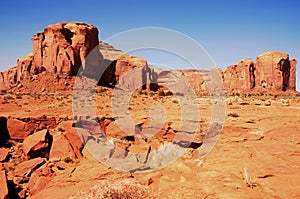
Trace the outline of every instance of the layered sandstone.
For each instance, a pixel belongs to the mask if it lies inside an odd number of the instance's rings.
[[[76,22],[60,23],[47,26],[43,32],[35,34],[32,39],[33,45],[33,52],[17,60],[17,66],[0,73],[0,90],[40,92],[67,91],[72,91],[74,80],[77,74],[83,75],[98,80],[98,85],[112,87],[118,86],[124,89],[138,89],[157,90],[159,86],[163,88],[167,87],[173,90],[179,89],[179,92],[189,92],[188,90],[192,88],[196,93],[209,93],[208,89],[213,87],[207,85],[207,81],[211,83],[216,82],[212,78],[210,71],[197,71],[191,70],[177,71],[159,70],[149,66],[146,60],[126,54],[101,41],[99,43],[98,34],[98,30],[95,26],[88,24]],[[296,60],[290,60],[288,54],[280,52],[267,52],[258,56],[255,62],[249,58],[228,67],[224,71],[218,70],[223,80],[225,90],[229,93],[238,92],[272,92],[295,91],[296,87]]]
[[[223,73],[224,85],[225,89],[229,92],[245,92],[258,91],[262,92],[267,91],[277,92],[286,91],[295,91],[296,87],[296,59],[290,60],[288,54],[280,52],[267,52],[258,56],[255,62],[254,62],[249,58],[239,62],[234,65],[228,67]]]
[[[69,23],[61,23],[50,25],[41,32],[34,35],[32,39],[33,45],[33,52],[17,60],[17,66],[0,73],[0,90],[5,90],[18,87],[19,91],[25,84],[28,91],[50,91],[48,84],[58,90],[63,90],[73,85],[73,81],[70,77],[80,74],[99,81],[99,85],[110,86],[118,85],[132,89],[132,88],[139,87],[155,90],[156,86],[157,75],[148,65],[146,60],[124,54],[122,51],[115,49],[107,43],[99,42],[98,37],[98,30],[95,26],[88,24],[76,22]],[[37,87],[28,84],[39,85],[39,88],[34,88]],[[47,88],[40,87],[44,84]],[[127,74],[130,70],[131,74]]]
[[[130,56],[126,54],[120,56],[107,67],[99,82],[100,85],[108,85],[122,87],[122,89],[126,89],[133,90],[131,89],[153,90],[157,90],[157,80],[158,76],[154,69],[149,67],[147,61],[143,59],[134,56]]]

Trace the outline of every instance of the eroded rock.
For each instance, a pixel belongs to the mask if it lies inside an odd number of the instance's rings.
[[[25,154],[26,155],[31,158],[42,157],[46,157],[46,159],[49,155],[49,152],[51,147],[53,138],[52,137],[47,129],[44,130],[36,132],[32,135],[29,136],[24,140],[23,145],[23,150]]]
[[[0,186],[1,184],[0,193],[0,198],[3,199],[7,199],[8,197],[9,192],[8,191],[7,181],[6,172],[4,171],[0,171]]]

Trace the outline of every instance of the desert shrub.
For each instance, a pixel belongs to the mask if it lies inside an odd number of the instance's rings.
[[[179,92],[176,92],[176,96],[184,96],[184,94]]]
[[[149,96],[152,97],[156,94],[152,91],[150,91]]]
[[[126,179],[124,180],[119,180],[114,182],[110,181],[103,181],[101,184],[95,185],[89,190],[86,192],[80,191],[82,192],[78,192],[76,196],[72,196],[68,199],[95,199],[93,198],[102,199],[141,199],[139,198],[147,199],[151,199],[155,198],[151,192],[148,187],[142,185],[132,180]]]
[[[168,91],[164,94],[167,96],[172,96],[173,95],[172,91]]]
[[[165,96],[165,92],[162,90],[160,90],[158,94],[160,96]]]
[[[228,116],[231,117],[235,117],[235,118],[240,116],[236,113],[229,113]]]
[[[96,93],[103,93],[107,91],[107,89],[105,88],[97,88],[96,91]]]
[[[4,98],[2,99],[7,100],[11,100],[15,98],[11,95],[9,94],[4,95]]]
[[[179,103],[177,99],[173,99],[172,102],[173,103]]]

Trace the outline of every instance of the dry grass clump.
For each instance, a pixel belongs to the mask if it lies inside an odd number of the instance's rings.
[[[68,199],[141,199],[139,198],[148,199],[153,199],[155,198],[147,186],[144,186],[133,180],[125,179],[124,180],[114,181],[116,182],[108,181],[104,181],[99,184],[95,185],[91,188],[85,192],[86,191],[81,191],[76,194],[78,195],[72,196]]]

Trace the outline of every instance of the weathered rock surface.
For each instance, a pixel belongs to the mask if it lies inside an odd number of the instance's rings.
[[[99,44],[98,35],[98,30],[95,26],[77,22],[72,22],[70,23],[61,23],[50,25],[44,29],[44,32],[35,34],[32,39],[33,45],[33,53],[25,57],[18,60],[18,76],[17,80],[19,81],[26,77],[26,73],[33,74],[37,74],[46,71],[54,73],[66,73],[72,75],[76,74],[82,64],[84,64],[86,56]]]
[[[26,122],[25,122],[18,120],[8,120],[8,129],[11,139],[24,139],[30,135],[31,131],[35,130],[34,129],[34,128],[29,129]]]
[[[76,156],[73,150],[71,145],[65,136],[61,133],[58,133],[53,136],[53,141],[49,156],[49,158],[58,158],[62,160],[69,159],[70,159],[74,160]]]
[[[39,192],[45,188],[48,183],[52,180],[55,174],[51,171],[51,169],[47,167],[36,170],[36,171],[33,172],[28,183],[27,187],[29,190],[30,195],[33,195]]]
[[[82,153],[81,152],[84,146],[83,147],[83,142],[80,137],[79,134],[79,132],[77,132],[77,129],[72,127],[73,122],[63,122],[58,126],[64,130],[63,134],[70,144],[74,153],[75,153],[77,159],[82,157]]]
[[[148,67],[147,61],[136,57],[129,56],[107,44],[98,40],[98,29],[93,25],[77,22],[64,23],[64,22],[47,26],[43,32],[35,34],[32,39],[33,45],[33,52],[23,57],[18,59],[16,67],[7,70],[0,74],[0,90],[12,89],[16,87],[27,87],[32,82],[47,85],[47,81],[39,80],[43,78],[42,74],[51,74],[47,76],[51,84],[55,84],[58,90],[63,90],[69,87],[64,85],[72,85],[72,81],[63,80],[76,75],[79,72],[85,76],[99,80],[99,85],[112,86],[117,84],[120,79],[120,85],[133,88],[140,85],[144,89],[150,89],[155,90],[157,85],[156,83],[157,77],[156,73]],[[127,71],[132,71],[130,75],[122,77]],[[39,92],[49,91],[49,88],[42,89],[42,86]],[[102,52],[106,56],[103,58]],[[82,71],[79,71],[81,67],[82,65]]]
[[[236,92],[243,91],[241,92],[260,91],[286,91],[288,90],[295,91],[296,87],[296,59],[290,60],[288,54],[281,52],[267,52],[258,56],[255,62],[250,59],[243,60],[232,66],[227,67],[223,74],[224,82],[225,89],[229,92]]]
[[[48,157],[49,153],[52,143],[53,138],[52,137],[47,129],[44,130],[36,132],[32,135],[29,136],[24,140],[23,145],[23,150],[25,154],[26,155],[31,158],[42,157]]]
[[[33,76],[40,74],[44,72],[52,74],[51,76],[67,74],[68,75],[76,75],[82,64],[86,74],[90,74],[94,72],[94,68],[92,63],[96,58],[100,63],[102,57],[98,50],[96,49],[98,53],[90,59],[87,64],[85,60],[88,54],[99,44],[98,35],[98,29],[93,25],[77,22],[61,23],[50,25],[43,30],[45,31],[35,34],[32,39],[33,45],[33,52],[17,60],[17,66],[0,73],[0,90],[5,90],[21,84],[22,80],[32,80]]]
[[[249,91],[255,87],[255,73],[254,75],[255,70],[254,61],[253,63],[252,59],[248,58],[248,59],[243,60],[232,66],[227,67],[227,68],[223,73],[224,82],[224,86],[228,91],[241,90],[245,90]]]
[[[6,159],[8,155],[10,150],[6,148],[0,148],[0,162],[5,160]]]
[[[123,89],[136,90],[134,89],[149,90],[157,90],[157,80],[158,76],[154,69],[149,67],[147,61],[143,59],[134,56],[130,56],[126,54],[118,55],[114,60],[102,63],[105,65],[101,66],[106,69],[103,74],[99,80],[99,85],[107,86],[112,87],[117,85]]]
[[[1,184],[0,193],[0,198],[3,199],[7,199],[8,197],[8,188],[7,183],[6,172],[4,171],[0,171],[0,186]]]
[[[15,176],[19,177],[23,177],[26,173],[30,172],[30,173],[34,171],[34,170],[38,168],[45,163],[45,160],[42,158],[35,158],[30,160],[29,160],[21,163],[16,166],[14,172]]]
[[[57,122],[55,117],[51,117],[42,116],[38,117],[22,118],[12,119],[8,120],[7,125],[7,126],[11,139],[19,140],[23,140],[31,134],[33,134],[35,130],[41,130],[49,128],[52,129],[56,127],[57,126]]]

